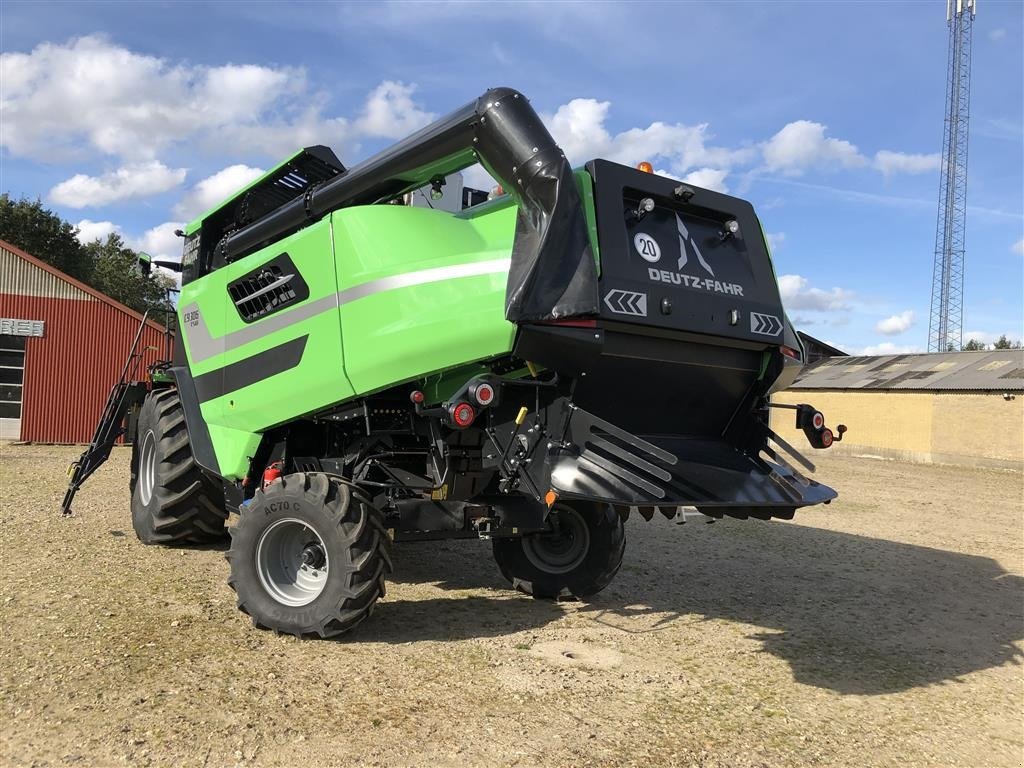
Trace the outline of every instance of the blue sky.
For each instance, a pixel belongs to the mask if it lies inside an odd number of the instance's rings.
[[[631,164],[647,159],[664,172],[752,200],[774,245],[775,264],[791,318],[800,328],[851,351],[912,351],[926,347],[945,83],[947,33],[944,2],[758,2],[529,4],[23,3],[6,0],[1,7],[2,115],[0,189],[43,201],[92,236],[117,228],[132,244],[158,254],[179,255],[174,228],[299,145],[330,144],[348,166],[495,85],[511,85],[527,94],[575,164],[599,155]],[[1021,338],[1024,280],[1024,3],[980,0],[974,40],[964,331],[989,341],[1004,333]]]

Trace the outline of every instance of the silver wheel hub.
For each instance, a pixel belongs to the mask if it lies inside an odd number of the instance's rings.
[[[578,511],[570,507],[560,505],[553,508],[549,516],[551,531],[524,537],[522,544],[527,559],[537,568],[547,573],[558,574],[571,572],[583,562],[590,548],[590,533],[585,521]]]
[[[140,453],[137,482],[139,489],[140,500],[144,506],[149,504],[155,488],[156,464],[156,438],[153,430],[149,430],[144,437]]]
[[[329,556],[322,538],[314,528],[298,519],[286,518],[273,522],[261,535],[256,548],[256,570],[263,588],[276,602],[293,607],[304,606],[314,601],[325,589],[329,568]]]

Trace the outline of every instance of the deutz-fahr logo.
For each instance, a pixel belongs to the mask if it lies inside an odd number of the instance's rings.
[[[679,254],[676,266],[678,271],[673,271],[648,267],[648,278],[653,281],[679,285],[687,288],[743,297],[743,289],[741,285],[717,279],[714,270],[704,257],[697,243],[680,216],[676,214]],[[648,262],[655,263],[660,259],[661,252],[657,242],[650,235],[641,232],[634,235],[634,245],[640,255]],[[698,272],[694,274],[681,271],[685,268]]]

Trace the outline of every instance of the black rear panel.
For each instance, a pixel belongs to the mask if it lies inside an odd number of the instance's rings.
[[[765,353],[752,343],[738,342],[716,345],[707,344],[704,338],[686,333],[642,328],[599,320],[600,327],[585,328],[533,325],[521,326],[514,354],[574,379],[573,400],[578,406],[635,434],[720,437],[751,394],[759,386]]]
[[[603,160],[594,160],[586,166],[594,181],[601,271],[599,284],[602,318],[628,324],[678,330],[766,344],[781,345],[783,337],[783,313],[777,283],[754,210],[747,201],[685,184],[693,193],[686,202],[674,193],[680,182]],[[643,198],[651,198],[655,208],[639,217],[634,214]],[[735,235],[723,236],[728,221],[735,221],[739,227]]]

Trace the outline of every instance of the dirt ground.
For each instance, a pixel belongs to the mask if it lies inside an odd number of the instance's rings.
[[[535,602],[505,587],[483,541],[396,545],[396,575],[372,619],[343,641],[301,641],[254,630],[235,608],[222,550],[174,550],[143,547],[131,531],[127,498],[128,452],[120,448],[79,494],[72,520],[58,517],[66,464],[79,448],[4,445],[0,450],[0,704],[1,762],[11,766],[200,766],[249,765],[386,766],[1016,766],[1024,764],[1024,520],[1021,474],[832,457],[820,461],[818,477],[841,490],[839,502],[798,514],[795,522],[646,523],[635,515],[627,524],[626,561],[616,581],[590,604]]]

